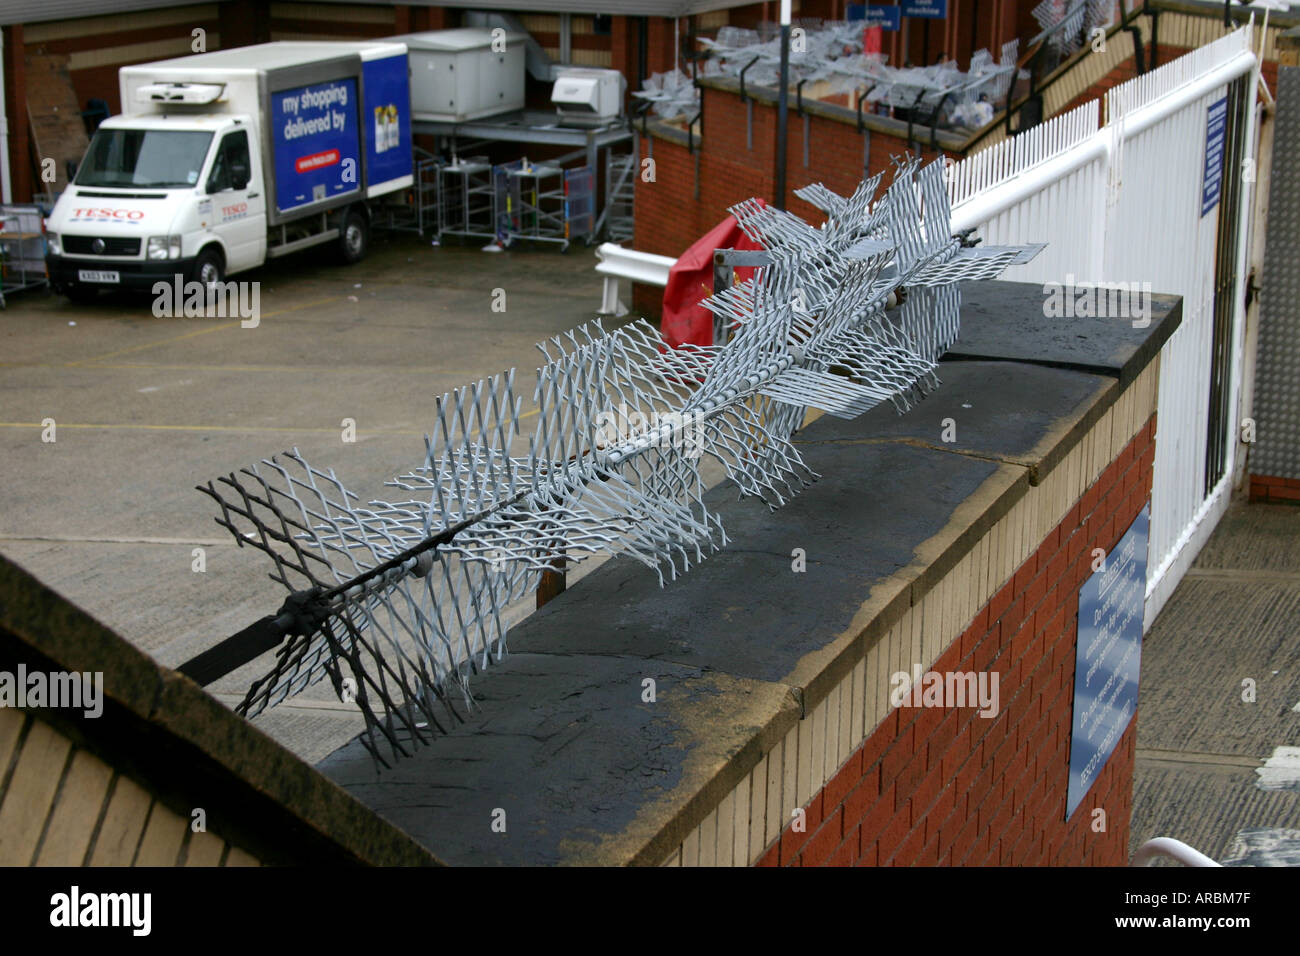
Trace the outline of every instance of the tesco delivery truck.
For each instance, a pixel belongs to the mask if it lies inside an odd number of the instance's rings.
[[[47,219],[47,264],[54,287],[78,301],[91,298],[102,288],[151,287],[161,279],[210,284],[262,264],[268,258],[331,243],[345,263],[360,261],[367,250],[372,209],[379,203],[401,199],[413,180],[407,49],[402,43],[380,42],[275,42],[125,67],[118,71],[123,114],[106,119],[96,131],[75,176]]]

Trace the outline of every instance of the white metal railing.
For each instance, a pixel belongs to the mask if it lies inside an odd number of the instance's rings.
[[[1078,281],[1150,283],[1151,291],[1183,296],[1182,324],[1161,350],[1158,436],[1153,481],[1146,619],[1149,626],[1226,507],[1236,460],[1235,430],[1227,439],[1228,458],[1223,479],[1207,495],[1204,488],[1209,409],[1217,215],[1200,216],[1207,107],[1226,93],[1228,83],[1258,68],[1250,47],[1251,27],[1245,27],[1112,90],[1105,97],[1105,125],[1098,128],[1098,101],[1054,118],[1037,129],[955,163],[948,178],[955,231],[976,227],[989,245],[1047,241],[1047,249],[1032,263],[1007,270],[1007,280],[1066,283],[1071,275]],[[1230,415],[1224,429],[1232,428],[1240,395],[1244,322],[1243,288],[1252,190],[1247,182],[1242,192],[1231,347]],[[1247,157],[1255,155],[1254,82],[1247,93],[1245,140]],[[1224,178],[1240,172],[1224,169]]]
[[[597,247],[596,254],[599,261],[594,270],[604,278],[600,313],[623,315],[627,310],[619,300],[619,280],[624,279],[664,287],[668,284],[670,268],[677,262],[674,258],[637,251],[607,242]]]
[[[1130,865],[1134,867],[1147,866],[1157,855],[1169,858],[1189,867],[1222,867],[1216,861],[1181,841],[1171,838],[1162,837],[1153,839],[1145,843],[1135,852]]]

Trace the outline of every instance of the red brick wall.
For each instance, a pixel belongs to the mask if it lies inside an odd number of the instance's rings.
[[[652,183],[637,180],[634,249],[674,257],[680,256],[695,240],[721,222],[730,206],[756,195],[770,201],[774,195],[776,108],[755,100],[753,107],[753,150],[746,147],[746,109],[738,94],[704,87],[702,98],[704,137],[695,139],[699,158],[699,200],[695,199],[695,158],[684,144],[652,136],[656,180]],[[793,195],[793,190],[817,181],[843,194],[851,193],[863,176],[863,140],[855,125],[813,115],[810,121],[810,166],[803,167],[803,121],[795,112],[792,99],[788,126],[787,209],[811,222],[821,223],[822,214]],[[907,153],[906,139],[873,130],[870,139],[870,173],[891,169],[891,159]],[[662,289],[637,285],[633,302],[640,312],[657,317],[662,303]],[[641,137],[641,158],[651,156],[651,138]],[[922,156],[927,162],[940,154],[923,147]]]
[[[655,136],[653,143],[656,183],[637,182],[635,249],[670,256],[679,256],[692,242],[724,218],[730,205],[755,195],[771,200],[774,194],[776,107],[755,100],[753,107],[753,150],[746,147],[746,108],[739,96],[728,91],[706,88],[702,90],[704,136],[695,141],[700,154],[700,198],[695,200],[695,159],[685,146]],[[810,119],[810,166],[802,165],[804,122],[795,112],[792,99],[788,126],[787,209],[811,221],[819,223],[822,217],[817,210],[795,197],[792,190],[817,181],[841,193],[850,193],[863,176],[863,137],[852,124],[815,116]],[[890,169],[890,158],[907,153],[906,139],[872,130],[870,146],[870,172]],[[649,156],[650,145],[643,136],[641,146],[641,157]],[[922,155],[927,161],[940,154],[923,147]]]
[[[1136,732],[1136,714],[1072,819],[1065,821],[1077,635],[1078,590],[1091,573],[1092,548],[1113,549],[1150,496],[1156,418],[1151,419],[955,642],[929,668],[934,671],[998,672],[1001,711],[992,718],[981,717],[975,708],[896,708],[806,807],[806,832],[783,831],[758,865],[1126,865]],[[1106,831],[1093,832],[1093,808],[1106,810]]]
[[[121,30],[108,34],[101,33],[50,40],[42,43],[27,45],[24,52],[29,55],[62,54],[99,50],[103,48],[174,40],[178,37],[188,38],[194,28],[202,28],[211,36],[222,33],[221,19],[205,19],[197,17],[191,22],[153,27],[144,26]],[[104,65],[72,70],[70,77],[80,108],[84,108],[91,97],[106,100],[111,113],[119,113],[121,108],[118,81],[118,71],[121,66],[160,59],[158,55],[145,55]],[[11,50],[6,47],[5,56],[10,57]],[[11,114],[11,129],[16,124]]]
[[[1300,480],[1280,477],[1252,475],[1250,477],[1250,500],[1258,502],[1300,504]]]

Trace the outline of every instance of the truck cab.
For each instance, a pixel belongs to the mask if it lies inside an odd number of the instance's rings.
[[[118,77],[123,114],[106,119],[96,131],[77,174],[48,217],[48,269],[55,287],[74,298],[91,298],[102,288],[154,288],[159,281],[211,284],[260,265],[268,258],[334,242],[343,263],[357,262],[366,254],[371,209],[386,203],[402,204],[404,191],[413,184],[407,46],[389,41],[288,41],[233,48],[120,68]]]
[[[151,288],[158,280],[212,282],[263,263],[267,253],[266,195],[260,142],[250,115],[129,115],[110,118],[97,129],[75,178],[59,200],[48,221],[49,270],[54,286],[75,298],[87,298],[103,287]]]

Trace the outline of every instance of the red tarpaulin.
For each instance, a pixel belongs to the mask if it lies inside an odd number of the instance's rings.
[[[704,346],[713,344],[713,315],[698,303],[713,293],[713,254],[718,249],[730,248],[749,250],[761,248],[744,234],[733,217],[729,217],[697,241],[681,256],[670,270],[668,282],[664,292],[661,330],[666,343],[674,348],[687,343]],[[752,276],[752,268],[736,269],[737,277],[742,280]]]
[[[868,54],[881,52],[883,43],[883,31],[881,26],[877,25],[868,27],[864,30],[863,39],[864,53]]]

